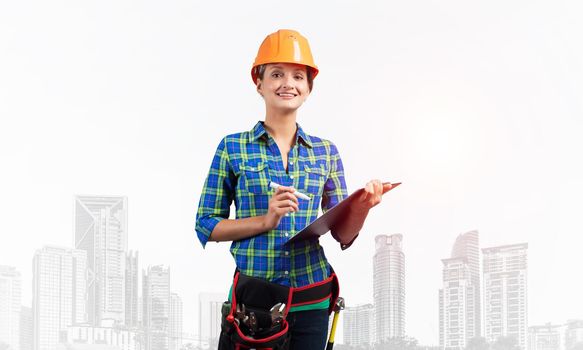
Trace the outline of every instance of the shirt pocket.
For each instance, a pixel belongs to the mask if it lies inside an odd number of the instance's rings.
[[[259,161],[261,162],[248,162],[242,163],[240,167],[242,176],[242,187],[246,190],[251,193],[258,194],[263,194],[268,192],[270,179],[268,170],[267,162]]]
[[[324,165],[316,163],[317,164],[306,164],[304,167],[305,176],[303,190],[308,194],[313,196],[321,196],[323,192],[324,185],[327,180],[328,176],[328,172]]]

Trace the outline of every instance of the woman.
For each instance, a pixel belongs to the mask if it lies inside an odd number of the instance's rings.
[[[298,110],[310,94],[318,69],[314,63],[307,40],[294,30],[280,30],[267,36],[261,45],[252,69],[252,79],[265,104],[265,120],[256,124],[250,131],[229,135],[222,139],[217,149],[201,195],[195,228],[203,247],[209,241],[232,241],[231,252],[240,273],[280,285],[292,287],[309,287],[330,278],[331,268],[318,241],[300,241],[286,245],[287,240],[317,218],[319,205],[324,212],[345,198],[347,193],[342,162],[336,147],[332,142],[308,134],[296,123]],[[291,334],[291,349],[325,349],[330,299],[309,301],[291,309],[287,317]],[[369,209],[381,202],[383,184],[375,179],[366,184],[365,193],[353,207],[341,229],[331,233],[345,250],[356,238]],[[229,207],[233,200],[236,206],[236,219],[229,219]],[[299,198],[294,194],[295,190],[308,196],[309,200]],[[282,185],[273,191],[270,182]]]

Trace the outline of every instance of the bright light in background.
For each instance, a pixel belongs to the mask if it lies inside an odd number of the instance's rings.
[[[482,138],[479,131],[479,125],[475,125],[476,119],[468,116],[469,109],[465,108],[464,101],[453,100],[449,95],[429,96],[421,93],[415,101],[407,101],[410,107],[406,109],[408,114],[401,117],[415,120],[409,129],[404,130],[400,140],[403,146],[408,148],[408,156],[418,164],[423,164],[435,179],[446,178],[452,174],[463,170],[466,161],[471,159],[480,149]],[[429,89],[435,91],[442,89]]]

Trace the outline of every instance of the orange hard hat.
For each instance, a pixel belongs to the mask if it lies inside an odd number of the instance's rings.
[[[274,33],[268,35],[264,40],[260,47],[251,71],[253,82],[257,84],[257,76],[256,67],[268,63],[292,63],[304,65],[311,69],[313,79],[318,73],[318,69],[313,60],[312,54],[307,39],[298,32],[294,30],[281,29]]]

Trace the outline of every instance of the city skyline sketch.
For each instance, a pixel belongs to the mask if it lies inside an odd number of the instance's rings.
[[[184,313],[181,296],[170,291],[170,266],[156,265],[143,269],[139,280],[139,252],[128,250],[128,198],[123,196],[74,196],[74,241],[77,248],[58,247],[47,245],[36,251],[33,262],[33,305],[21,304],[22,274],[13,267],[0,264],[0,310],[5,316],[0,319],[1,340],[8,349],[49,350],[78,343],[95,344],[102,342],[120,349],[177,350],[190,346],[209,348],[216,346],[220,329],[221,307],[227,293],[200,293],[198,315],[186,311],[189,318],[198,318],[198,333],[182,331]],[[474,230],[457,235],[449,257],[443,259],[443,288],[439,290],[439,341],[425,346],[442,349],[465,349],[480,338],[492,344],[502,338],[510,338],[521,349],[534,349],[569,350],[583,344],[583,320],[565,320],[564,324],[550,324],[532,325],[528,324],[527,243],[517,243],[481,248],[479,230]],[[404,234],[376,235],[375,253],[371,257],[373,267],[372,304],[349,305],[343,313],[343,344],[346,348],[381,347],[396,339],[414,339],[414,332],[405,332],[406,296],[406,255],[403,249]],[[116,329],[118,338],[112,335]]]

